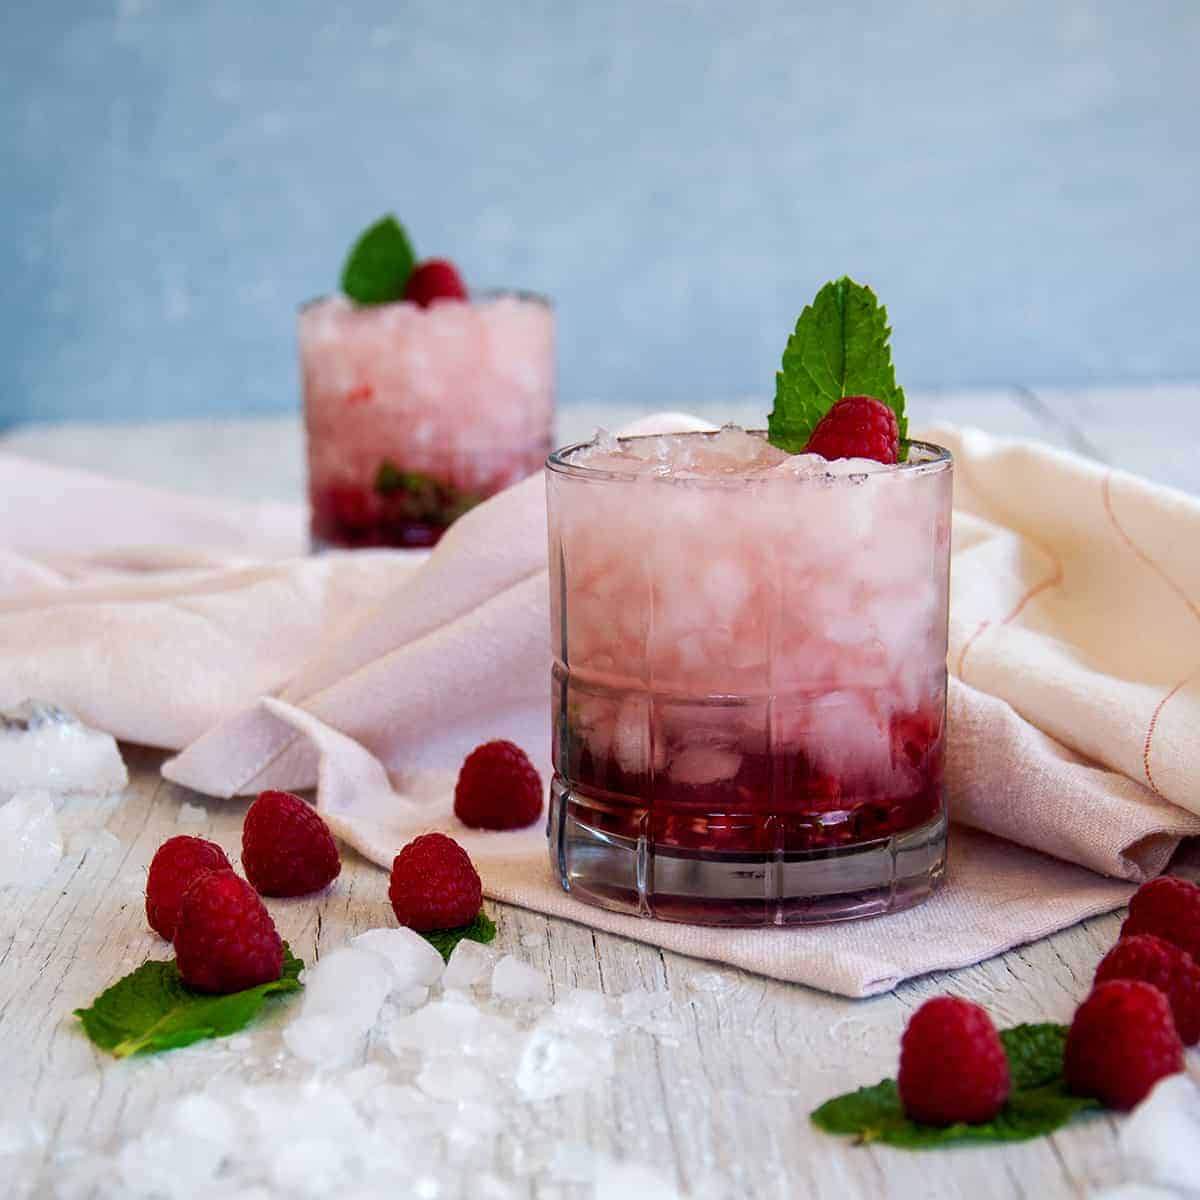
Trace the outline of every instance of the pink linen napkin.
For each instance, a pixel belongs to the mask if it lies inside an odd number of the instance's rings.
[[[41,543],[27,521],[19,549],[0,561],[0,706],[34,694],[54,700],[120,737],[184,750],[163,768],[169,779],[215,796],[318,785],[318,803],[340,835],[385,867],[402,842],[430,827],[453,831],[477,859],[489,895],[668,947],[850,995],[868,995],[924,971],[965,965],[1123,903],[1134,882],[1162,870],[1181,837],[1200,833],[1198,709],[1200,563],[1175,561],[1200,531],[1200,502],[1046,448],[944,429],[933,434],[957,455],[952,597],[949,784],[954,817],[986,833],[955,827],[947,888],[933,901],[906,914],[819,929],[717,931],[606,914],[565,896],[551,878],[542,831],[470,835],[451,816],[450,792],[461,755],[487,737],[512,737],[547,768],[549,670],[544,494],[541,479],[526,481],[462,518],[430,556],[380,552],[231,566],[191,565],[178,554],[168,570],[146,571],[146,553],[123,562],[109,538],[99,581],[81,564],[82,529]],[[236,519],[238,554],[255,554],[250,521]],[[28,496],[30,471],[50,487],[61,471],[21,464]],[[11,462],[0,457],[0,496],[7,497]],[[104,510],[98,483],[95,512],[117,520],[121,502]],[[162,498],[157,518],[169,532],[173,508]],[[263,550],[278,553],[282,543],[263,537]],[[63,549],[71,551],[71,574],[62,573]]]

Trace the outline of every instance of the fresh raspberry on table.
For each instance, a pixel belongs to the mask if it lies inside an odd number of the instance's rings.
[[[898,458],[899,438],[897,417],[891,408],[871,396],[847,396],[836,402],[816,426],[805,448],[805,452],[819,454],[828,460],[847,458],[868,458],[887,464],[895,464]]]
[[[338,850],[330,833],[320,815],[300,798],[288,792],[271,790],[262,792],[248,810],[244,821],[242,839],[242,865],[247,879],[260,894],[279,897],[299,896],[320,890],[330,884],[340,873],[341,865]]]
[[[510,740],[496,740],[481,745],[471,752],[463,762],[455,787],[454,813],[466,825],[473,828],[495,830],[509,830],[527,827],[539,818],[543,805],[543,786],[541,778],[525,752]]]
[[[150,865],[146,888],[146,915],[151,928],[169,941],[174,937],[181,895],[199,872],[231,868],[231,864],[222,848],[214,843],[198,837],[181,835],[170,838],[157,849]]]
[[[452,263],[444,259],[428,259],[418,264],[410,274],[403,293],[403,299],[414,302],[422,307],[428,307],[437,300],[468,300],[468,293],[457,270]]]
[[[442,833],[430,833],[418,837],[403,848],[393,862],[389,887],[389,898],[399,923],[418,932],[455,928],[469,924],[479,913],[482,902],[482,890],[480,878],[468,855],[458,843]]]
[[[1096,1097],[1113,1109],[1129,1110],[1140,1102],[1159,1079],[1184,1069],[1184,1053],[1167,998],[1157,987],[1139,980],[1118,979],[1098,984],[1077,1010],[1067,1036],[1064,1058],[1064,1077],[1070,1090],[1080,1095]]]
[[[914,1120],[933,1125],[985,1122],[998,1114],[1010,1092],[1010,1069],[1000,1038],[987,1012],[978,1005],[956,997],[939,996],[925,1002],[911,1018],[901,1040],[898,1089],[905,1111]]]
[[[1140,980],[1157,987],[1168,999],[1179,1036],[1184,1045],[1193,1045],[1200,1041],[1200,965],[1185,951],[1159,937],[1149,934],[1137,934],[1121,938],[1101,961],[1095,975],[1095,984],[1117,979]]]
[[[174,941],[177,965],[184,983],[197,991],[220,994],[234,992],[280,979],[283,963],[283,946],[274,924],[256,891],[230,869],[202,873],[185,891],[181,901]]]
[[[1130,901],[1129,914],[1121,929],[1121,937],[1137,934],[1152,934],[1176,945],[1192,956],[1195,961],[1200,962],[1200,888],[1194,883],[1174,876],[1161,876],[1141,885]]]

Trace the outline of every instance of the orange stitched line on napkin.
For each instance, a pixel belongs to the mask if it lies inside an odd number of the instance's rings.
[[[1159,564],[1138,546],[1124,529],[1115,515],[1111,498],[1111,480],[1114,472],[1110,470],[1105,476],[1102,489],[1104,506],[1111,523],[1128,548],[1165,582],[1182,600],[1196,618],[1200,621],[1200,605],[1193,601],[1179,584],[1163,570]]]
[[[1060,558],[1046,547],[1030,538],[1028,540],[1046,555],[1054,566],[1050,576],[1034,585],[1025,592],[1011,611],[998,623],[1004,627],[1017,618],[1029,602],[1042,592],[1061,584],[1063,579],[1063,567]],[[992,624],[991,619],[984,619],[963,644],[958,660],[958,677],[963,680],[964,660],[975,642]],[[981,487],[976,478],[966,479],[966,472],[961,461],[955,460],[955,469],[968,485],[987,498],[994,507],[1004,508]]]
[[[1139,547],[1119,522],[1112,505],[1111,486],[1113,470],[1105,474],[1102,486],[1102,496],[1105,509],[1111,524],[1126,546],[1180,597],[1194,616],[1200,621],[1200,608],[1174,579],[1169,576],[1154,559]],[[1152,744],[1161,714],[1167,705],[1198,673],[1194,672],[1175,685],[1158,703],[1149,722],[1143,745],[1143,767],[1147,782],[1152,791],[1161,798],[1166,799],[1154,781],[1151,765]]]
[[[966,640],[961,648],[958,663],[958,668],[957,673],[960,679],[964,678],[963,674],[965,657],[978,637],[991,625],[991,621],[985,618]]]
[[[1177,694],[1194,678],[1194,674],[1176,684],[1160,701],[1153,713],[1149,723],[1143,746],[1143,762],[1144,772],[1149,786],[1153,792],[1161,798],[1166,799],[1155,783],[1151,768],[1151,748],[1159,717],[1169,701]]]

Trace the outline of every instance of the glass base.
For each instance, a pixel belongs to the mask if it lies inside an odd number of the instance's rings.
[[[718,926],[802,925],[868,917],[904,909],[924,901],[940,887],[945,871],[947,820],[944,807],[934,820],[894,835],[839,848],[769,854],[707,854],[656,847],[649,837],[621,837],[590,824],[588,798],[575,793],[563,777],[556,774],[552,784],[549,824],[550,862],[564,890],[584,901],[606,909],[668,921]]]

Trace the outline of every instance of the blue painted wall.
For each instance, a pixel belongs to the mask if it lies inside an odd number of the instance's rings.
[[[0,421],[292,409],[297,399],[293,325],[295,303],[332,287],[351,236],[378,213],[394,207],[424,253],[455,256],[470,282],[523,285],[551,293],[560,304],[562,396],[685,406],[692,399],[770,392],[773,369],[796,312],[825,278],[846,271],[875,284],[891,310],[900,378],[912,386],[1200,377],[1200,10],[1195,0],[1020,0],[970,4],[938,0],[667,2],[268,0],[8,0],[0,11]]]

